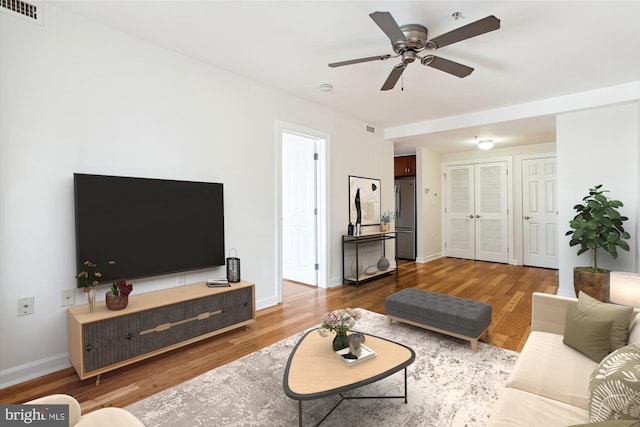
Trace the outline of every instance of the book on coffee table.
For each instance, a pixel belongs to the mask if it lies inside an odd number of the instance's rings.
[[[344,349],[335,352],[337,357],[343,361],[347,366],[353,366],[375,357],[376,355],[375,351],[361,343],[361,353],[359,357],[355,358],[350,358],[350,350],[348,347]]]

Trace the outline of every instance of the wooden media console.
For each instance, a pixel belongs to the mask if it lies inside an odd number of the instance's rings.
[[[243,281],[224,288],[210,288],[201,283],[130,296],[128,305],[125,309],[117,311],[108,310],[104,302],[97,302],[94,311],[89,311],[86,305],[70,307],[67,314],[68,324],[69,358],[80,379],[90,378],[101,374],[118,368],[228,331],[255,322],[255,284]]]

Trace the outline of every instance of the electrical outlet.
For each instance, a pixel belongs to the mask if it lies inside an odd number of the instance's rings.
[[[34,297],[32,296],[33,297],[19,298],[18,301],[18,316],[20,316],[29,315],[34,313]]]
[[[68,306],[75,305],[76,290],[74,289],[70,289],[66,290],[63,290],[62,293],[61,306]]]

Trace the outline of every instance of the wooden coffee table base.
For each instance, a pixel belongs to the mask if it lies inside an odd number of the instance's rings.
[[[407,368],[415,359],[415,353],[411,348],[386,339],[366,334],[366,345],[376,352],[376,357],[354,366],[348,366],[336,357],[331,345],[333,337],[321,337],[316,330],[311,330],[304,335],[296,345],[292,351],[286,366],[283,383],[285,394],[292,399],[298,400],[299,416],[299,425],[302,426],[303,411],[302,401],[337,395],[341,398],[333,407],[316,425],[320,425],[344,400],[359,399],[375,399],[388,398],[403,399],[407,404]],[[385,378],[404,369],[404,396],[349,396],[344,393]]]

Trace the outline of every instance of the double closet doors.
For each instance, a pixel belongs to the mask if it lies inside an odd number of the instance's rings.
[[[445,243],[444,248],[445,256],[493,262],[508,263],[508,212],[507,162],[445,166]]]

